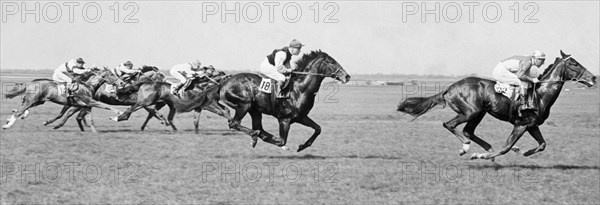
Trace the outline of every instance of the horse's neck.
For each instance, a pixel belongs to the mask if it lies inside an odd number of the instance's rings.
[[[564,66],[559,67],[563,62],[555,63],[549,72],[540,79],[541,85],[536,91],[539,97],[540,107],[540,111],[539,113],[542,118],[546,120],[549,115],[550,109],[557,99],[559,95],[562,90],[564,84],[563,80],[563,76],[564,72],[563,73]]]

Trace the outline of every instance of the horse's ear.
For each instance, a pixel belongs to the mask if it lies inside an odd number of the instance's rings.
[[[561,53],[562,58],[565,58],[569,56],[570,55],[565,54],[561,49],[560,51],[560,55]]]

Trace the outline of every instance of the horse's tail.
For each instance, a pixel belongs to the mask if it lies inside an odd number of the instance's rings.
[[[173,100],[172,101],[174,106],[177,111],[181,113],[185,112],[189,112],[199,107],[203,107],[209,105],[211,101],[218,100],[214,98],[217,96],[220,89],[220,86],[215,86],[210,88],[209,88],[202,92],[188,99],[179,99],[176,95],[172,95]]]
[[[14,91],[12,91],[6,94],[5,95],[6,98],[11,99],[17,96],[23,95],[26,91],[27,86],[23,86],[19,89]]]
[[[430,110],[437,105],[445,105],[444,95],[448,89],[444,89],[443,91],[435,95],[428,97],[412,97],[408,98],[399,104],[397,110],[398,111],[409,114],[415,117],[415,118],[420,116],[424,114]]]

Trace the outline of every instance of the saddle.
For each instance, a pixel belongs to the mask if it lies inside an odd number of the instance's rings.
[[[502,94],[510,99],[509,114],[509,118],[513,118],[513,113],[516,111],[520,117],[523,116],[522,111],[527,110],[533,110],[535,111],[538,106],[538,101],[536,93],[533,88],[528,88],[524,91],[527,93],[521,93],[520,87],[500,82],[496,82],[494,86],[495,92]]]

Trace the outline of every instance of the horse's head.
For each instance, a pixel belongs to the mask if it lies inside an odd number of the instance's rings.
[[[107,83],[110,84],[116,85],[119,89],[124,87],[126,84],[122,79],[117,76],[111,71],[106,67],[105,66],[104,70],[99,71],[99,77]]]
[[[555,63],[555,66],[559,73],[558,72],[561,81],[569,80],[582,83],[590,87],[594,86],[596,83],[596,77],[591,73],[583,66],[576,61],[571,55],[564,54],[562,50],[560,51],[561,57],[560,61]],[[563,66],[560,69],[559,66]]]
[[[305,54],[302,59],[297,62],[297,67],[311,72],[315,72],[324,76],[333,78],[343,83],[350,81],[351,77],[339,63],[333,58],[326,53],[319,50],[317,51],[313,51],[309,54]]]

